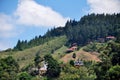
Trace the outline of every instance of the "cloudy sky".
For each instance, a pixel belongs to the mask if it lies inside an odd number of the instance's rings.
[[[120,13],[120,9],[119,4],[120,6],[120,0],[0,0],[0,50],[4,50],[8,48],[13,48],[16,44],[18,40],[18,39],[23,40],[29,40],[39,35],[44,35],[47,30],[51,28],[60,26],[64,26],[67,20],[71,19],[80,20],[81,17],[89,13],[100,13],[98,14],[105,13],[105,14],[107,13],[111,14],[116,13]]]

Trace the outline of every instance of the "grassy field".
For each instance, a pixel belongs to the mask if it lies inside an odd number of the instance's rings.
[[[66,46],[62,46],[62,47],[58,49],[54,52],[55,53],[51,55],[57,60],[61,59],[61,58],[67,54],[65,52],[67,48]]]

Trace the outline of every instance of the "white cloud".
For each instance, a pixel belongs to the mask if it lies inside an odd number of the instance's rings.
[[[17,11],[16,9],[15,15],[18,19],[18,23],[21,24],[31,26],[41,26],[48,27],[52,26],[50,27],[57,26],[64,26],[66,22],[68,19],[69,18],[65,18],[61,15],[53,10],[49,7],[41,5],[37,3],[33,0],[20,0],[18,6]]]
[[[13,42],[9,39],[13,37],[15,37],[18,33],[19,35],[19,33],[18,29],[17,31],[15,25],[13,23],[13,18],[10,16],[6,15],[2,13],[0,13],[0,50],[4,50],[11,47],[12,46],[11,42]]]
[[[11,37],[15,35],[16,33],[14,31],[14,25],[12,24],[12,20],[10,16],[4,14],[0,14],[0,37],[5,38]]]
[[[87,1],[90,6],[89,14],[90,13],[106,13],[104,14],[108,13],[111,14],[116,13],[120,13],[120,0],[87,0]]]

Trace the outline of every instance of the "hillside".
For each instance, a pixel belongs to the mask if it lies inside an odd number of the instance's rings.
[[[99,40],[97,39],[103,38],[105,39],[106,37],[113,36],[116,38],[119,38],[120,30],[120,13],[116,14],[105,14],[107,15],[103,14],[94,14],[94,13],[92,14],[83,16],[79,21],[72,20],[68,21],[67,22],[64,27],[59,26],[61,27],[52,28],[52,29],[47,31],[45,35],[41,36],[42,35],[38,36],[37,36],[29,41],[25,40],[25,41],[18,40],[18,42],[14,48],[14,50],[22,50],[37,46],[41,44],[41,45],[50,40],[54,37],[57,37],[65,35],[67,36],[68,41],[66,42],[67,46],[71,45],[72,43],[76,43],[80,46],[83,46],[92,41]]]
[[[6,57],[10,55],[11,57],[12,55],[14,59],[19,63],[20,67],[21,68],[22,68],[32,63],[33,63],[33,61],[37,52],[39,52],[39,54],[42,58],[45,54],[49,54],[54,53],[54,51],[58,49],[64,45],[67,40],[65,36],[60,36],[62,37],[56,37],[51,40],[47,42],[42,45],[37,46],[32,48],[26,49],[22,51],[17,51],[5,52],[1,52],[0,55],[1,53],[1,58],[2,58]]]
[[[69,53],[65,53],[68,48],[65,46],[64,45],[67,40],[65,36],[60,36],[62,37],[55,37],[54,39],[47,42],[42,45],[37,46],[32,48],[26,49],[23,51],[17,51],[5,52],[1,52],[0,55],[1,53],[1,58],[2,58],[6,57],[10,55],[11,57],[12,55],[14,59],[19,63],[20,67],[21,68],[22,68],[30,64],[34,63],[34,59],[37,52],[38,53],[39,51],[39,55],[42,57],[47,54],[51,54],[52,52],[52,56],[59,61],[61,61],[65,63],[68,62],[73,59],[72,56],[72,55],[74,52],[67,54]],[[76,60],[79,58],[83,60],[86,60],[91,61],[89,60],[95,61],[99,61],[98,55],[99,55],[98,53],[94,53],[86,52],[81,49],[75,52],[77,57],[76,56]]]
[[[98,40],[96,39],[102,38],[106,38],[108,36],[116,36],[114,37],[119,38],[120,34],[119,36],[120,32],[120,14],[111,14],[113,15],[105,14],[107,15],[101,14],[92,14],[84,16],[80,19],[80,21],[71,20],[66,23],[65,27],[58,29],[60,28],[53,29],[46,34],[47,35],[58,36],[63,34],[63,33],[67,36],[68,40],[67,44],[69,45],[73,43],[77,43],[79,46],[83,46],[87,44],[88,42]]]
[[[10,49],[0,52],[0,80],[2,76],[4,80],[4,76],[7,77],[13,78],[10,76],[14,76],[11,74],[13,73],[17,74],[13,77],[17,77],[20,76],[21,78],[20,73],[24,78],[24,75],[28,76],[28,75],[35,79],[32,80],[41,80],[39,79],[46,80],[119,80],[120,72],[120,20],[120,14],[114,14],[110,15],[106,14],[107,15],[101,14],[89,14],[91,15],[83,16],[80,21],[71,20],[67,22],[65,26],[64,27],[60,27],[54,28],[48,31],[45,35],[37,37],[37,36],[29,41],[25,40],[25,41],[18,40],[18,42],[14,48]],[[83,65],[75,65],[74,59],[72,58],[74,52],[76,56],[75,60],[80,59],[77,63],[86,63]],[[41,75],[42,74],[38,71],[46,64],[47,68],[46,67],[46,72]],[[79,47],[67,53],[66,49],[67,50],[71,50],[74,47]],[[110,37],[114,37],[114,39],[111,39]],[[45,63],[42,66],[41,63]],[[77,45],[72,45],[75,43]],[[16,67],[19,65],[21,67]],[[108,37],[110,38],[108,40],[107,37]],[[33,71],[31,70],[34,69]]]

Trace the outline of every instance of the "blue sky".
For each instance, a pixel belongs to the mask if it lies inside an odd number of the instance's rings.
[[[39,35],[44,35],[47,30],[54,27],[62,26],[63,27],[65,25],[66,21],[71,19],[80,20],[81,17],[89,13],[99,13],[97,14],[106,13],[111,14],[116,13],[120,13],[120,7],[119,9],[120,1],[120,0],[0,0],[0,50],[3,50],[9,48],[13,48],[16,44],[18,40],[18,39],[23,40],[29,40]]]

